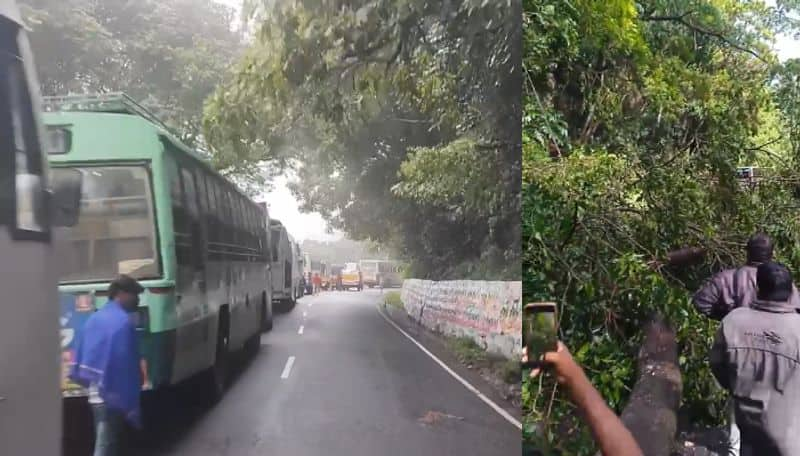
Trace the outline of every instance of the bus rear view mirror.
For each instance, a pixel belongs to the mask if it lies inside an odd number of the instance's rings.
[[[80,212],[83,178],[83,174],[79,171],[74,169],[60,168],[51,170],[50,181],[52,190],[51,203],[51,217],[52,225],[58,227],[66,227],[73,226],[77,223]]]

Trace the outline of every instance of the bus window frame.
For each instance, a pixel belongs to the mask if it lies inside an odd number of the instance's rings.
[[[83,168],[81,169],[96,167],[100,168],[109,167],[139,167],[143,168],[148,178],[148,181],[151,213],[153,224],[154,254],[158,269],[157,275],[153,277],[146,277],[136,280],[159,280],[164,278],[166,274],[160,231],[159,207],[157,207],[155,181],[151,160],[108,160],[110,161],[97,162],[75,161],[55,162],[50,165],[50,169],[68,169]],[[59,285],[71,285],[85,283],[95,283],[98,279],[87,279],[89,280],[66,281],[59,281]],[[165,209],[171,212],[172,210],[171,201],[170,206]]]

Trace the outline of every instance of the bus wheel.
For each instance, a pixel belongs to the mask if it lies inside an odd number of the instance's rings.
[[[273,327],[273,307],[267,301],[266,297],[266,293],[262,293],[262,321],[261,328],[262,332],[266,332],[270,331]]]
[[[205,393],[205,398],[212,404],[218,402],[223,395],[227,386],[229,367],[229,352],[228,348],[229,338],[228,312],[225,306],[220,311],[218,325],[218,330],[215,361],[213,366],[204,373]]]

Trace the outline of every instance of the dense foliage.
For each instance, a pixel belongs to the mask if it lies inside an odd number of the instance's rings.
[[[213,0],[105,0],[101,1],[79,0],[23,0],[21,5],[26,22],[32,32],[30,36],[43,95],[54,95],[115,92],[125,92],[152,110],[178,132],[187,143],[202,147],[199,136],[203,102],[221,80],[227,68],[241,50],[241,34],[231,28],[235,11]]]
[[[524,0],[524,45],[525,89],[523,123],[523,272],[525,300],[557,300],[561,310],[561,336],[610,405],[620,411],[633,384],[641,324],[655,311],[668,317],[677,331],[684,384],[682,411],[693,424],[721,422],[724,396],[709,372],[706,355],[716,326],[693,310],[688,297],[712,272],[743,262],[745,238],[757,230],[765,230],[776,239],[779,259],[800,272],[800,225],[794,209],[798,142],[798,63],[779,62],[772,48],[774,33],[797,31],[793,2],[698,0],[609,0]],[[569,454],[591,454],[591,443],[565,396],[547,378],[525,383],[526,437]],[[669,251],[688,246],[706,248],[705,262],[678,268],[657,262]],[[741,186],[735,179],[737,166],[769,166],[771,175],[754,188]]]
[[[218,167],[243,175],[259,167],[276,173],[291,169],[299,176],[291,186],[306,210],[319,212],[335,227],[354,239],[367,239],[390,246],[411,261],[414,275],[434,278],[461,277],[500,278],[519,277],[520,91],[521,84],[519,3],[509,1],[450,0],[445,2],[376,0],[296,0],[279,2],[255,1],[247,3],[254,40],[229,80],[219,88],[206,106],[204,128]]]

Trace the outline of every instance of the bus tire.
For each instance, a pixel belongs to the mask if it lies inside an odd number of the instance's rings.
[[[229,318],[227,306],[222,306],[218,318],[218,327],[215,360],[213,366],[208,369],[204,374],[204,396],[210,404],[215,404],[221,399],[227,386],[230,360],[228,345],[229,341]]]
[[[262,295],[262,318],[261,331],[266,332],[271,331],[273,327],[273,306],[267,300],[265,291]]]

